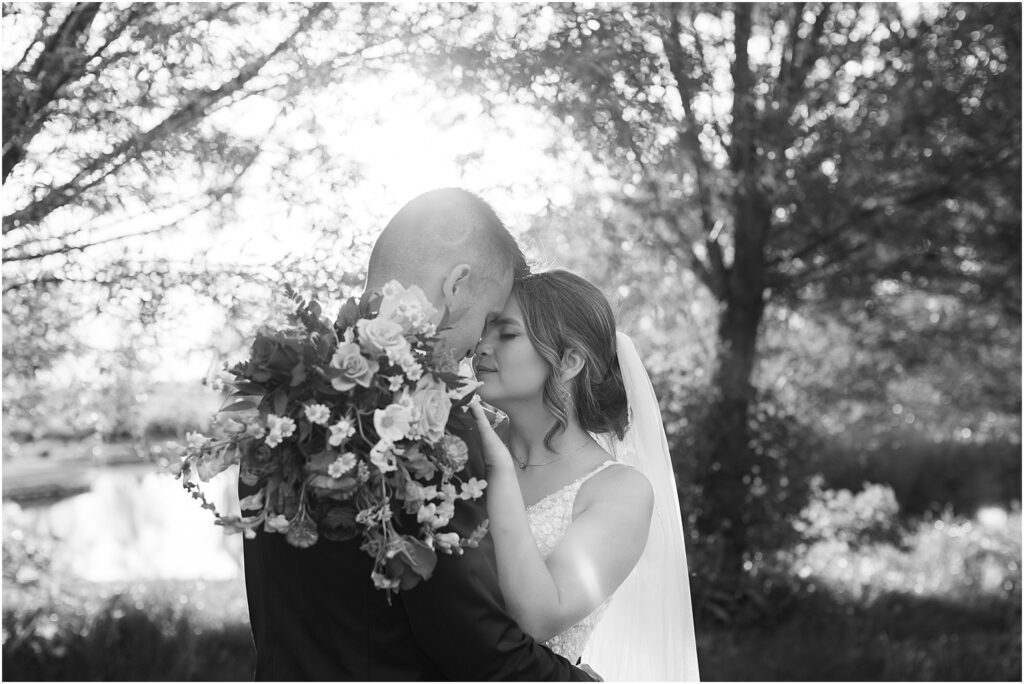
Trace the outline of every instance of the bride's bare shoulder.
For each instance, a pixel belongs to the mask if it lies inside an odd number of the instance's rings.
[[[647,518],[653,509],[654,494],[652,485],[646,476],[634,467],[619,463],[614,463],[587,479],[580,488],[577,497],[577,504],[581,511],[594,505],[607,506],[626,509],[641,513],[647,510]]]

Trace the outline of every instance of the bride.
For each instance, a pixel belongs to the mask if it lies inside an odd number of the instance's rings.
[[[699,677],[682,528],[675,483],[660,414],[651,383],[628,336],[616,332],[611,307],[596,286],[565,270],[531,274],[517,283],[501,315],[489,323],[473,358],[482,400],[508,417],[493,427],[479,401],[471,406],[483,438],[488,474],[487,504],[501,587],[508,609],[525,631],[574,663],[581,660],[607,680],[698,681]]]

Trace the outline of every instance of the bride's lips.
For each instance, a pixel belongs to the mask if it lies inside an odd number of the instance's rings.
[[[488,367],[480,366],[475,368],[476,374],[487,373],[491,373],[496,372],[496,370]]]

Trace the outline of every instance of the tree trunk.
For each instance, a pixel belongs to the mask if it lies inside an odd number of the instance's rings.
[[[757,336],[763,312],[763,266],[756,262],[740,268],[739,250],[737,245],[737,262],[730,275],[725,301],[718,325],[719,354],[714,378],[715,398],[707,426],[711,429],[711,447],[704,474],[706,506],[704,533],[719,535],[721,539],[720,580],[738,579],[743,570],[743,556],[748,547],[747,533],[748,513],[746,509],[747,486],[742,480],[751,470],[755,457],[749,445],[748,415],[755,393],[751,380],[756,361]],[[754,221],[761,222],[766,218],[750,216]]]
[[[742,480],[750,472],[755,456],[749,444],[748,412],[755,395],[751,380],[756,361],[757,336],[764,308],[765,272],[765,248],[771,222],[771,205],[758,181],[758,161],[755,149],[755,137],[758,121],[754,101],[754,83],[746,48],[751,29],[751,5],[738,5],[736,9],[736,57],[731,69],[735,87],[730,164],[735,183],[732,199],[734,261],[728,269],[720,296],[723,305],[718,327],[719,353],[714,379],[715,401],[710,415],[711,447],[704,473],[706,508],[704,515],[704,533],[719,536],[721,553],[718,579],[735,587],[743,571],[743,556],[748,547],[747,485]]]

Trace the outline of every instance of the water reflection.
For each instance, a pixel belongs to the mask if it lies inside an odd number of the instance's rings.
[[[26,534],[51,535],[57,541],[53,562],[85,580],[100,582],[160,579],[233,579],[242,575],[241,536],[225,536],[220,527],[213,525],[213,515],[187,494],[176,479],[162,473],[128,468],[98,470],[93,476],[91,491],[49,505],[19,509],[5,505],[5,525],[14,524],[24,528]],[[237,513],[238,507],[235,485],[237,474],[231,469],[203,486],[208,500],[224,513]]]

